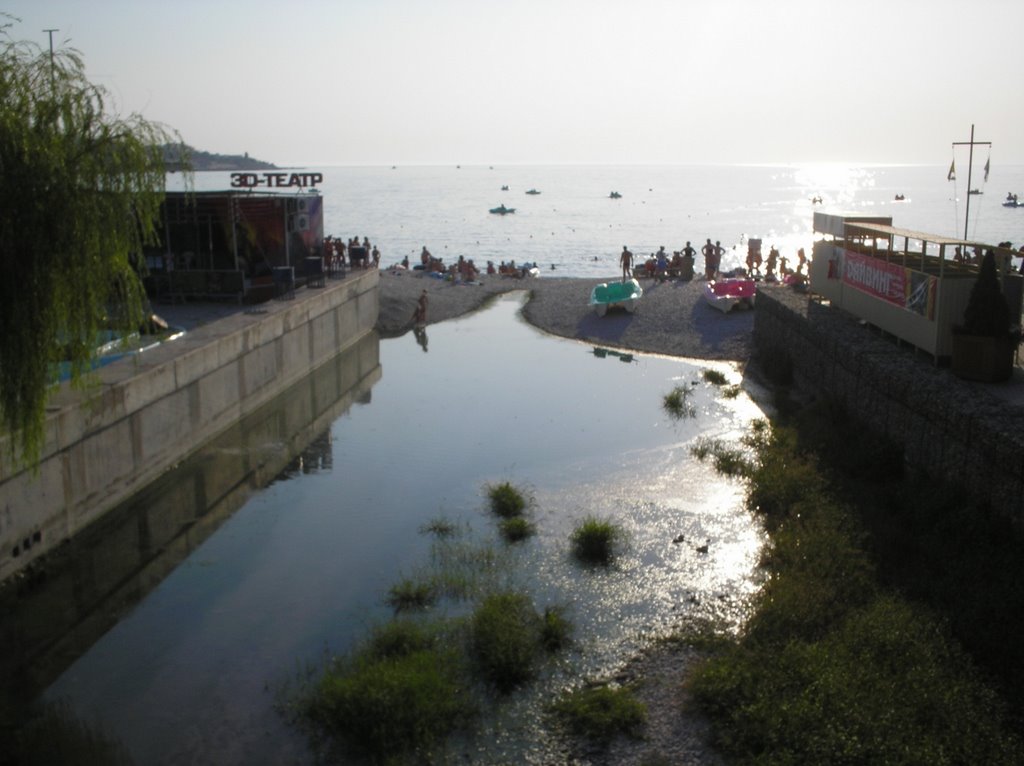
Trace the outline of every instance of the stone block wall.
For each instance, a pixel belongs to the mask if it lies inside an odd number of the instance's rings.
[[[953,479],[1019,525],[1024,523],[1024,373],[1018,369],[1007,384],[983,384],[959,380],[946,368],[936,366],[932,358],[827,305],[823,305],[787,288],[760,290],[755,308],[754,350],[762,366],[791,365],[795,382],[805,389],[831,397],[862,423],[901,446],[908,464],[933,476]]]

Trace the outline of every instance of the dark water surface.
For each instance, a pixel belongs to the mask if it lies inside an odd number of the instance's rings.
[[[753,572],[762,537],[742,503],[742,488],[691,457],[688,450],[700,436],[735,440],[760,412],[745,393],[731,400],[700,377],[712,365],[739,383],[742,374],[727,365],[637,355],[629,362],[594,355],[592,347],[543,335],[517,318],[523,296],[513,295],[470,317],[430,327],[421,345],[412,335],[379,342],[380,380],[368,374],[376,349],[356,354],[357,373],[343,372],[342,403],[320,408],[331,421],[314,433],[316,417],[295,437],[259,429],[237,443],[220,441],[208,459],[269,467],[265,455],[286,455],[290,461],[268,486],[257,470],[250,470],[233,509],[183,545],[173,572],[155,572],[136,598],[106,604],[108,629],[48,686],[45,699],[66,701],[75,715],[122,742],[138,763],[307,763],[307,745],[274,710],[275,692],[328,651],[343,651],[391,613],[382,601],[390,585],[427,567],[432,540],[418,530],[426,521],[440,517],[463,524],[472,543],[494,547],[507,580],[528,589],[538,605],[563,604],[577,629],[578,647],[533,686],[513,696],[482,725],[485,732],[458,745],[474,762],[543,761],[543,745],[534,735],[541,701],[573,679],[615,670],[652,637],[670,630],[684,614],[716,615],[734,623],[742,618],[743,600],[755,586]],[[499,540],[482,498],[484,484],[507,479],[532,493],[538,535],[524,544],[507,549]],[[583,570],[568,555],[568,537],[575,523],[586,514],[612,517],[627,530],[628,546],[608,571]],[[695,418],[673,421],[662,411],[662,397],[676,385],[694,383]],[[210,483],[180,475],[167,486],[187,486],[189,497],[204,496]],[[325,387],[312,385],[312,399],[323,398]],[[694,549],[709,540],[707,555]]]

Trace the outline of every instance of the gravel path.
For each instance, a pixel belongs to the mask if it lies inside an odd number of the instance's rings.
[[[428,324],[464,315],[482,306],[492,295],[519,289],[529,290],[531,298],[522,311],[526,320],[540,329],[555,335],[618,348],[700,359],[747,361],[752,347],[753,314],[749,311],[735,311],[725,316],[703,302],[700,282],[643,282],[644,294],[636,314],[615,310],[599,318],[588,305],[591,290],[601,279],[544,277],[521,279],[493,276],[483,278],[478,285],[457,285],[413,271],[381,273],[380,313],[376,329],[389,338],[411,329],[411,317],[417,299],[424,288],[428,293]]]

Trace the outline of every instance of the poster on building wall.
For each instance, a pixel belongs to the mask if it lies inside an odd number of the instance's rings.
[[[934,310],[937,281],[935,277],[869,256],[847,250],[844,252],[842,277],[844,284],[934,321]]]

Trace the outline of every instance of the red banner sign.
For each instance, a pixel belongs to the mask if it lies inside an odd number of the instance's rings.
[[[934,301],[936,285],[935,277],[869,256],[846,250],[844,253],[842,278],[845,284],[890,303],[930,319],[934,319]]]

